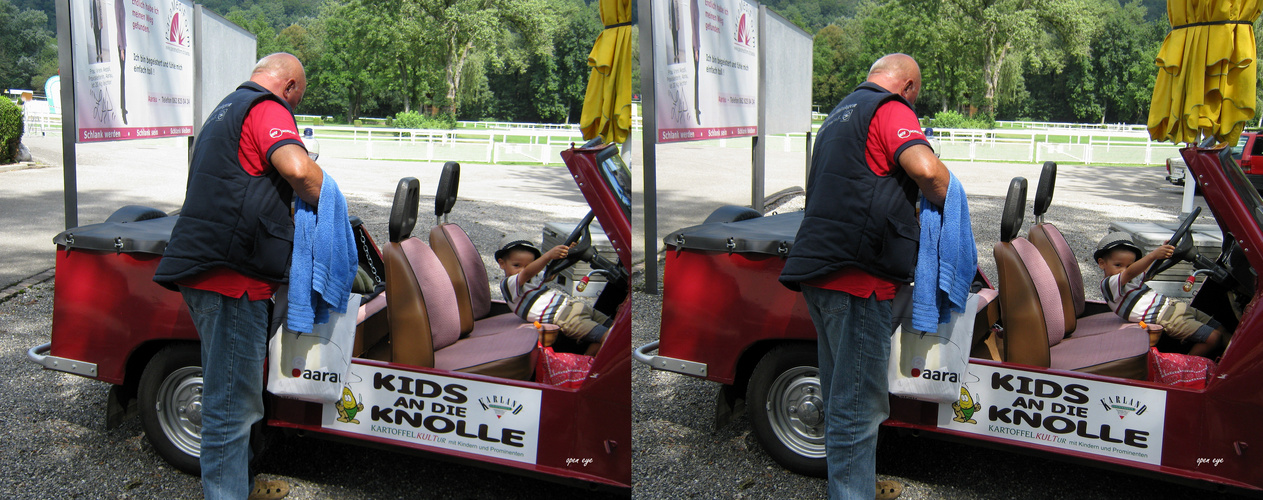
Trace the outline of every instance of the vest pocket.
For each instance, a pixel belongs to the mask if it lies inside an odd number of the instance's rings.
[[[292,224],[280,222],[260,217],[255,236],[253,251],[250,261],[264,274],[279,277],[287,276],[293,249],[293,231]]]
[[[914,224],[908,224],[893,217],[888,217],[886,231],[880,260],[885,263],[892,275],[911,277],[916,264],[918,249],[920,228]]]

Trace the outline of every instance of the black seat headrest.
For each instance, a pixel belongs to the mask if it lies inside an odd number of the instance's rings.
[[[458,162],[450,161],[445,163],[442,169],[436,192],[435,209],[435,213],[436,217],[441,217],[449,213],[456,202],[460,175],[460,166]]]
[[[1043,165],[1034,201],[1034,215],[1038,218],[1045,214],[1050,206],[1055,184],[1057,164],[1053,161],[1046,161]]]
[[[1015,177],[1011,182],[1006,197],[1001,219],[1000,240],[1004,242],[1008,242],[1019,236],[1022,223],[1027,194],[1027,179],[1020,177]]]
[[[388,226],[390,242],[401,242],[409,237],[416,224],[419,205],[419,181],[412,177],[406,177],[399,181],[393,201]]]

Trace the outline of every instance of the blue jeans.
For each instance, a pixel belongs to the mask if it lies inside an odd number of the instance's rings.
[[[889,415],[888,383],[886,375],[891,335],[893,331],[891,301],[880,301],[873,296],[862,298],[838,291],[802,286],[803,294],[818,335],[818,352],[821,387],[825,397],[826,439],[826,458],[828,474],[828,497],[833,500],[850,499],[872,500],[876,493],[876,445],[879,426]]]
[[[200,462],[204,497],[209,500],[246,498],[252,489],[253,478],[248,468],[251,457],[250,437],[252,425],[263,418],[263,380],[269,320],[267,301],[251,301],[246,298],[230,298],[215,292],[179,287],[189,309],[201,341],[201,356],[203,375],[201,445]]]

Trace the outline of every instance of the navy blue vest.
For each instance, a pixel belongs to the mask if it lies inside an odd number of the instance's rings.
[[[256,83],[246,82],[226,97],[210,114],[195,142],[185,201],[153,280],[173,290],[177,282],[217,267],[225,267],[251,277],[282,283],[288,282],[294,228],[290,206],[294,193],[287,181],[274,170],[263,176],[251,176],[242,167],[238,154],[244,120],[253,106],[266,99],[277,101],[290,109],[287,103]]]
[[[805,213],[779,280],[791,289],[798,290],[798,283],[823,277],[845,267],[856,267],[873,275],[905,283],[913,280],[919,239],[919,222],[915,207],[918,186],[898,167],[885,177],[874,174],[867,164],[865,153],[870,122],[877,109],[885,102],[895,100],[912,107],[901,97],[867,81],[845,98],[830,114],[822,125],[814,148],[806,195]]]

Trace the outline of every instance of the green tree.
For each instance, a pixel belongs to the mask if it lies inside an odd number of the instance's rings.
[[[813,50],[812,101],[826,111],[830,110],[866,78],[869,63],[865,63],[863,24],[857,21],[848,19],[838,24],[830,24],[819,31],[814,38]]]
[[[446,111],[458,115],[462,83],[467,65],[478,50],[496,50],[505,60],[520,64],[530,59],[525,54],[537,52],[547,53],[548,42],[557,26],[549,1],[543,0],[407,0],[400,2],[384,0],[361,0],[379,12],[398,12],[394,19],[394,28],[406,34],[407,42],[415,44],[418,54],[424,54],[429,62],[442,69],[442,104]]]
[[[955,49],[977,54],[983,82],[982,110],[984,114],[994,114],[1009,58],[1025,59],[1036,66],[1045,64],[1064,65],[1071,57],[1086,54],[1088,50],[1088,42],[1100,28],[1101,5],[1090,0],[944,0],[942,13],[945,21],[956,23],[961,33],[971,32],[975,34],[970,44]]]
[[[561,16],[565,20],[565,26],[557,32],[552,43],[557,62],[557,70],[559,81],[559,96],[566,113],[561,121],[565,123],[577,123],[581,114],[591,69],[587,64],[587,60],[595,41],[603,29],[595,2],[586,7],[582,1],[571,1],[567,4],[571,10]],[[637,56],[633,53],[632,60],[637,61]],[[630,39],[636,44],[635,35]]]
[[[39,77],[47,78],[48,62],[56,60],[56,44],[51,32],[46,27],[47,17],[44,12],[29,9],[20,10],[7,0],[0,0],[0,88],[42,88],[43,81]]]
[[[1138,0],[1118,6],[1105,17],[1101,35],[1092,45],[1092,69],[1099,87],[1103,119],[1112,122],[1145,123],[1155,81],[1156,68],[1153,62],[1168,28],[1164,15],[1160,20],[1145,21],[1146,11]]]

